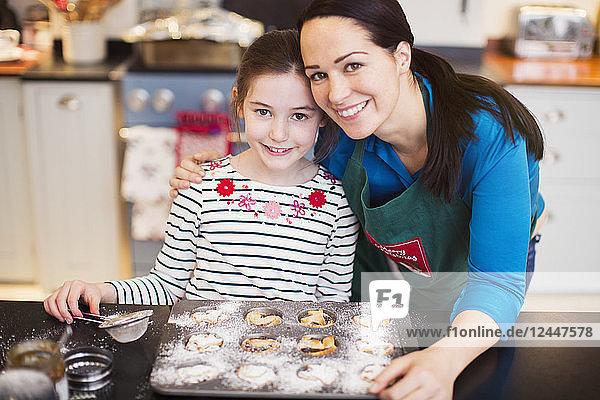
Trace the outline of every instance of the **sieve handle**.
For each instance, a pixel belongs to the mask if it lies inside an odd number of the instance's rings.
[[[103,322],[102,320],[93,319],[84,317],[73,316],[74,319],[85,321],[92,322],[99,324]]]
[[[82,312],[82,314],[86,317],[96,318],[102,321],[105,321],[110,319],[110,318],[105,316],[88,313]]]
[[[73,316],[73,318],[80,320],[97,323],[99,324],[104,322],[109,318],[104,316],[87,313],[82,312],[83,316],[84,317]]]

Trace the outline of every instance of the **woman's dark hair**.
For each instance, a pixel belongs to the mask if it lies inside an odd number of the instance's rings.
[[[393,54],[400,42],[408,42],[412,50],[411,72],[418,73],[428,79],[432,87],[433,100],[431,135],[428,139],[428,154],[420,176],[425,184],[433,194],[449,200],[455,192],[460,174],[463,151],[462,142],[474,138],[474,123],[471,114],[481,109],[489,112],[505,129],[506,137],[514,142],[516,131],[525,139],[528,152],[540,160],[543,155],[543,138],[540,129],[533,116],[522,103],[497,84],[480,76],[456,73],[447,61],[437,56],[420,49],[413,47],[414,37],[398,0],[314,0],[302,11],[297,24],[299,32],[307,21],[317,18],[332,16],[348,18],[368,32],[372,42]]]
[[[243,107],[244,102],[256,78],[266,75],[293,73],[306,80],[306,84],[310,85],[304,71],[304,65],[300,54],[299,37],[297,30],[288,30],[277,30],[266,33],[254,41],[245,51],[238,66],[236,80],[237,94],[232,99],[230,109],[232,115],[234,127],[237,132],[241,132],[239,112]],[[318,149],[313,161],[318,162],[324,159],[335,145],[336,139],[334,132],[334,124],[324,112],[323,116],[327,121],[327,127],[319,132],[319,142],[326,144]]]

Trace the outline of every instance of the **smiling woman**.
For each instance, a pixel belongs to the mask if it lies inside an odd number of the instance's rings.
[[[383,139],[392,135],[399,121],[406,120],[424,122],[424,108],[417,102],[408,102],[409,96],[400,97],[400,93],[409,93],[418,94],[418,85],[412,85],[410,66],[410,51],[408,43],[404,42],[392,53],[383,48],[373,45],[367,32],[351,20],[339,17],[312,19],[304,25],[301,47],[305,63],[305,71],[311,82],[312,91],[317,103],[344,131],[348,136],[355,140],[362,139],[374,133]],[[328,46],[323,46],[320,39],[324,36],[337,36]],[[408,114],[420,118],[407,119]],[[368,112],[369,118],[361,117]],[[421,147],[427,144],[422,140]]]
[[[299,17],[302,56],[316,102],[343,131],[336,151],[323,162],[336,176],[341,177],[352,208],[365,230],[356,250],[354,291],[360,287],[360,272],[386,271],[389,264],[412,284],[411,301],[425,307],[451,310],[451,323],[457,327],[475,325],[494,328],[515,322],[529,281],[524,271],[532,272],[532,265],[525,265],[530,236],[544,207],[538,188],[538,161],[544,152],[541,132],[533,117],[521,103],[497,85],[481,77],[455,73],[446,61],[413,47],[414,38],[400,5],[394,0],[314,0]],[[454,379],[470,361],[492,344],[493,340],[474,343],[443,339],[429,348],[397,359],[377,377],[371,391],[385,397],[404,398],[451,397]],[[392,387],[385,389],[398,376],[404,377]]]

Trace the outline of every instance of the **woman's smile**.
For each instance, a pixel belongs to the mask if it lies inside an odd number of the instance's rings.
[[[368,102],[368,100],[366,100],[358,104],[348,107],[340,109],[336,109],[336,111],[339,117],[345,120],[351,120],[357,118],[359,113],[365,108]]]

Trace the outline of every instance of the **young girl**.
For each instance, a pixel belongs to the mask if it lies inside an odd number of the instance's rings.
[[[250,148],[238,155],[225,157],[206,164],[207,175],[201,184],[195,184],[174,201],[167,223],[165,243],[149,275],[133,279],[103,283],[67,282],[44,301],[46,311],[62,321],[72,323],[72,315],[81,316],[77,303],[80,298],[89,304],[92,312],[98,313],[98,302],[111,302],[145,304],[172,304],[180,299],[284,300],[313,301],[317,300],[349,301],[354,253],[358,227],[357,221],[350,209],[340,182],[324,169],[303,157],[313,146],[318,128],[325,125],[324,115],[314,102],[299,53],[298,32],[291,30],[270,32],[258,39],[246,50],[238,69],[236,84],[232,92],[232,112],[236,123],[243,117],[246,138]],[[321,152],[316,155],[317,159],[325,157]]]

